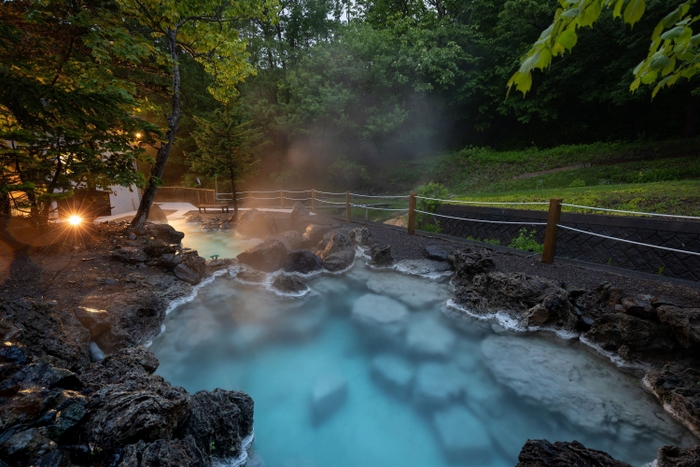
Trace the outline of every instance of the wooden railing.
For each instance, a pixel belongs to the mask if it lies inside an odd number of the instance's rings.
[[[157,190],[154,202],[187,202],[197,206],[199,205],[216,204],[216,197],[215,190],[180,187],[168,187],[162,186]]]

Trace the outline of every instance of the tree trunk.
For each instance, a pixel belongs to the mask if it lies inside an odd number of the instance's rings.
[[[238,204],[236,191],[234,171],[231,168],[230,173],[230,177],[232,193],[232,198],[234,210],[234,214],[233,219],[234,223],[236,223],[238,219]]]
[[[176,29],[170,29],[166,36],[168,40],[171,58],[173,62],[172,77],[172,109],[171,114],[168,118],[168,129],[165,140],[161,142],[161,145],[157,153],[155,163],[151,170],[147,186],[143,193],[137,212],[131,224],[132,227],[141,227],[146,223],[150,209],[152,205],[167,161],[176,137],[178,130],[181,113],[180,109],[181,105],[180,86],[181,85],[179,63],[177,54]]]

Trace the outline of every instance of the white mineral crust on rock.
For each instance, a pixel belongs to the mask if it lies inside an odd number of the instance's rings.
[[[365,294],[356,300],[353,305],[352,312],[352,318],[363,326],[386,335],[395,337],[403,334],[409,313],[406,307],[402,304],[391,298],[374,294]]]

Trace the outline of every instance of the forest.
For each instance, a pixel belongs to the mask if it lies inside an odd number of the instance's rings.
[[[148,199],[160,185],[213,187],[214,182],[235,183],[237,188],[361,188],[370,192],[405,191],[434,178],[468,193],[471,168],[487,175],[515,162],[537,172],[566,163],[663,157],[686,157],[688,171],[677,170],[663,179],[697,178],[697,137],[700,115],[694,70],[699,60],[692,28],[699,9],[693,0],[472,0],[245,0],[241,1],[23,0],[0,2],[0,146],[2,214],[21,207],[9,193],[23,193],[28,212],[45,216],[51,201],[69,195],[74,186],[98,187],[138,183]],[[509,86],[518,75],[528,79],[526,95]],[[569,22],[569,28],[551,34],[552,18]],[[649,43],[665,30],[659,51],[652,57]],[[495,180],[479,177],[480,191],[493,191]],[[539,56],[548,30],[550,44],[546,61]],[[630,90],[646,58],[646,75]],[[486,153],[490,166],[479,165]]]

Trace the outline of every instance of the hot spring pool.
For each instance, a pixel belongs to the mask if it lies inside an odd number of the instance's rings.
[[[156,373],[191,392],[217,388],[244,390],[255,400],[255,437],[251,457],[267,467],[448,466],[513,466],[527,438],[582,442],[587,447],[606,451],[618,459],[639,466],[654,459],[659,446],[669,443],[688,445],[698,440],[672,420],[642,387],[640,381],[618,372],[611,364],[573,343],[567,343],[548,335],[518,335],[505,332],[448,308],[445,304],[451,295],[447,284],[391,271],[374,271],[360,260],[344,275],[325,274],[306,280],[312,292],[301,298],[280,297],[265,286],[241,283],[226,274],[202,289],[194,301],[176,308],[165,321],[166,329],[150,347],[162,364]],[[193,237],[188,231],[185,244]]]

